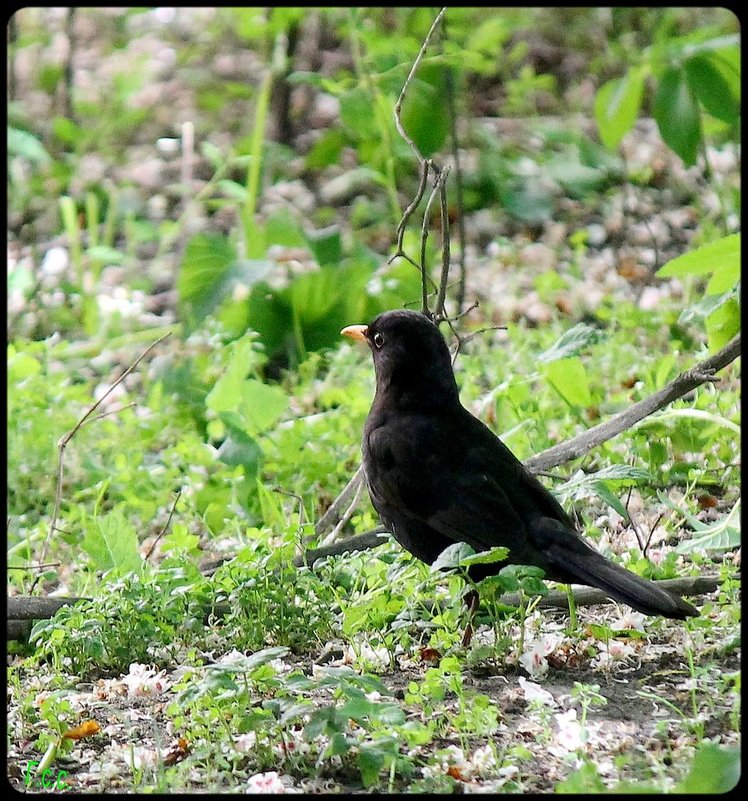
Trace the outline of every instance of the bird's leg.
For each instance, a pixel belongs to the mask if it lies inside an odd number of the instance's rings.
[[[465,595],[463,599],[468,609],[468,618],[462,640],[462,647],[469,647],[473,634],[473,628],[472,623],[477,611],[479,604],[479,593],[474,589],[470,589]]]

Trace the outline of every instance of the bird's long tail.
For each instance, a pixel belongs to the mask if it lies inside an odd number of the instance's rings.
[[[699,615],[697,609],[684,600],[650,581],[612,562],[574,535],[566,532],[568,538],[574,537],[571,543],[568,539],[550,544],[546,552],[566,581],[585,584],[599,588],[614,600],[627,604],[636,610],[648,615],[661,615],[669,618],[682,619]]]

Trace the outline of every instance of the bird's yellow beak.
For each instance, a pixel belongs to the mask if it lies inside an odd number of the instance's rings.
[[[368,329],[366,325],[351,325],[344,328],[340,331],[340,334],[347,337],[364,342],[367,342],[367,333]]]

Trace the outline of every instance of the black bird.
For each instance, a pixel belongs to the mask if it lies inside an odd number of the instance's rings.
[[[404,548],[430,565],[445,548],[456,542],[466,542],[478,552],[502,545],[510,550],[506,562],[471,566],[467,572],[475,582],[511,563],[539,566],[550,580],[595,586],[610,597],[646,614],[681,619],[699,614],[693,606],[659,586],[608,560],[580,537],[572,521],[553,495],[533,476],[493,432],[461,405],[447,345],[437,326],[422,313],[404,310],[383,312],[368,325],[346,326],[340,334],[366,342],[372,350],[376,380],[375,396],[364,427],[362,447],[363,466],[371,500],[387,529]]]

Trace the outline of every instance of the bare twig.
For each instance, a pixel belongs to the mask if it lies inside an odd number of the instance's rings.
[[[345,552],[367,550],[375,547],[385,542],[388,534],[384,526],[340,541],[327,546],[307,550],[293,559],[294,566],[299,567],[312,564],[318,559],[330,556],[340,555]]]
[[[51,533],[56,529],[60,510],[64,464],[64,452],[67,445],[77,432],[94,412],[112,392],[135,368],[150,351],[169,336],[169,331],[147,347],[141,354],[120,376],[99,399],[85,412],[72,429],[62,436],[58,442],[59,453],[56,484],[55,501],[52,518],[43,543],[39,561],[44,562]],[[32,585],[32,590],[38,580],[38,576]]]
[[[431,207],[439,190],[441,175],[437,173],[434,186],[427,202],[422,222],[420,261],[420,268],[422,279],[422,306],[421,310],[423,314],[430,316],[428,305],[427,278],[426,253]]]
[[[342,529],[351,518],[360,500],[363,490],[363,481],[358,484],[353,498],[350,504],[338,522],[330,533],[324,538],[320,544],[323,547],[330,545],[335,542]]]
[[[450,236],[446,189],[446,182],[450,169],[446,167],[441,172],[437,181],[439,190],[442,236],[442,267],[435,313],[435,323],[446,318],[445,303],[450,265]]]
[[[315,533],[309,540],[320,537],[335,526],[346,508],[357,491],[363,480],[363,465],[359,467],[343,489],[324,514],[315,525]]]
[[[424,194],[430,169],[430,161],[422,160],[420,168],[420,174],[419,185],[416,194],[411,202],[406,208],[398,225],[397,232],[397,249],[395,254],[388,260],[388,264],[398,257],[404,257],[416,267],[419,266],[404,253],[403,246],[404,233],[408,222],[410,218],[417,208]]]
[[[463,185],[461,163],[459,156],[459,145],[457,129],[456,95],[455,90],[454,75],[451,69],[446,70],[446,96],[449,115],[450,133],[450,143],[452,158],[455,170],[455,188],[457,212],[456,221],[459,246],[459,278],[456,302],[457,315],[461,314],[465,303],[466,279],[466,264],[465,260],[466,240],[464,213]],[[443,34],[442,41],[447,37],[447,25],[445,19],[442,29]]]
[[[394,109],[394,117],[396,126],[398,131],[402,137],[408,144],[417,156],[420,163],[422,164],[424,159],[415,143],[408,135],[403,126],[401,119],[402,104],[406,93],[436,29],[440,23],[447,9],[445,7],[440,10],[435,19],[422,44],[419,52],[404,83]]]
[[[717,589],[724,579],[719,575],[661,580],[652,583],[676,595],[688,597],[710,593]],[[601,590],[589,587],[579,587],[574,589],[572,594],[576,606],[584,606],[611,602],[608,596]],[[542,608],[555,608],[568,609],[569,604],[568,593],[564,590],[553,590],[539,600],[538,606]],[[500,602],[513,606],[518,606],[520,602],[519,593],[506,593],[499,598]]]
[[[68,46],[68,51],[64,67],[64,78],[62,94],[62,112],[64,116],[71,120],[75,119],[73,110],[72,99],[74,76],[74,64],[76,41],[77,41],[74,29],[75,25],[76,7],[68,8],[65,20],[65,34]]]
[[[144,558],[146,562],[151,556],[157,544],[167,530],[169,526],[177,505],[182,493],[182,488],[180,487],[176,494],[174,501],[172,505],[166,522],[163,527],[150,546]]]
[[[125,405],[111,410],[86,420],[85,425],[87,425],[93,422],[97,421],[106,417],[112,415],[119,413],[129,408],[135,407],[137,404],[136,402],[132,402]]]

